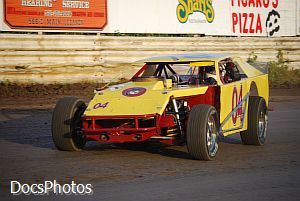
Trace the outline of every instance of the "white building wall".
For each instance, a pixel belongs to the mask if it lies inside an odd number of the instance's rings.
[[[300,0],[297,0],[296,12],[297,14],[297,22],[296,29],[297,35],[300,35]]]
[[[154,33],[177,34],[194,34],[217,35],[240,36],[292,36],[299,35],[300,4],[300,0],[207,0],[107,0],[107,4],[108,20],[107,24],[103,30],[99,30],[83,31],[86,32],[114,33]],[[200,6],[202,13],[196,10],[190,14],[185,22],[178,21],[178,14],[177,10],[178,6],[186,7],[186,3],[193,3],[204,4],[204,9]],[[0,6],[0,22],[0,30],[5,31],[22,31],[19,29],[12,29],[5,24],[3,17],[3,7]],[[64,32],[61,30],[53,30],[55,31]],[[41,30],[44,31],[54,31],[52,30]],[[33,31],[24,29],[23,31]],[[3,5],[3,0],[0,1]],[[207,15],[212,12],[212,15]]]

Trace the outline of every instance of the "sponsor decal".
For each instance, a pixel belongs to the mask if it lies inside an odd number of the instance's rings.
[[[146,91],[146,88],[138,87],[132,87],[134,88],[129,88],[122,91],[122,94],[125,96],[130,97],[134,97],[143,95]]]
[[[280,30],[280,14],[276,10],[279,6],[279,0],[231,0],[231,6],[233,11],[231,15],[232,15],[232,29],[233,33],[241,34],[245,35],[250,34],[262,34],[266,33],[268,36],[272,36]]]
[[[105,26],[107,22],[107,4],[106,0],[4,0],[4,21],[12,28],[19,29],[23,28],[30,29],[52,29],[81,30],[79,29],[88,30],[102,30]]]
[[[196,12],[199,12],[205,15],[207,22],[212,23],[214,19],[215,15],[214,10],[212,3],[212,0],[178,0],[179,4],[178,3],[176,11],[177,19],[182,23],[186,23],[190,15],[191,15]]]
[[[270,12],[269,12],[266,22],[266,27],[267,35],[269,36],[273,36],[276,31],[277,33],[280,29],[280,22],[279,24],[280,19],[280,15],[277,11],[273,10]]]

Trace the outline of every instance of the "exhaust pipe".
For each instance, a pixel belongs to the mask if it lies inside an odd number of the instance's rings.
[[[109,138],[106,134],[102,134],[100,138],[101,138],[101,141],[108,141],[109,139]]]
[[[139,134],[135,134],[137,135],[133,136],[133,139],[137,141],[141,140],[142,138],[143,137]]]

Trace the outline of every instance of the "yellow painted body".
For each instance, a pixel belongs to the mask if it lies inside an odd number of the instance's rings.
[[[92,100],[89,104],[84,114],[88,116],[109,116],[132,115],[161,114],[164,112],[165,108],[169,101],[171,96],[177,97],[181,97],[202,94],[206,92],[208,87],[189,87],[172,89],[171,87],[167,88],[164,87],[163,81],[157,81],[153,82],[129,82],[125,84],[114,86],[95,94],[94,98]],[[129,97],[122,94],[123,90],[133,87],[142,87],[146,89],[146,92],[142,95],[134,97]],[[96,109],[92,108],[99,103],[108,105],[104,108],[100,107]]]
[[[253,95],[250,92],[251,84],[255,83],[258,91],[258,95],[264,98],[268,107],[269,95],[268,74],[265,74],[248,64],[243,62],[238,58],[234,58],[233,61],[239,65],[244,72],[248,77],[235,82],[224,84],[218,79],[218,83],[221,89],[220,100],[220,120],[221,124],[224,123],[224,125],[222,128],[223,134],[226,136],[238,132],[242,131],[247,130],[248,126],[247,124],[248,120],[248,107],[249,99],[247,99],[247,95],[249,96]],[[230,115],[239,102],[244,99],[245,100],[239,110]],[[229,117],[228,121],[225,119]]]
[[[166,80],[165,87],[163,81],[143,82],[130,82],[123,84],[112,86],[107,89],[96,93],[94,97],[89,104],[84,114],[87,116],[113,116],[132,115],[163,114],[169,101],[172,96],[176,98],[205,94],[208,88],[207,86],[195,87],[197,86],[190,86],[182,88],[178,87],[172,87],[172,83],[170,79]],[[220,111],[219,116],[222,127],[222,131],[225,136],[234,133],[242,131],[247,129],[248,105],[251,85],[254,83],[257,88],[259,96],[263,97],[268,105],[269,98],[268,75],[263,73],[250,65],[241,61],[240,59],[231,57],[235,63],[239,65],[247,77],[235,82],[224,84],[221,82],[218,68],[218,62],[228,57],[226,56],[221,56],[217,58],[204,58],[206,57],[197,58],[193,57],[189,58],[182,55],[177,56],[179,58],[169,57],[160,57],[150,58],[144,62],[161,62],[190,62],[190,66],[215,65],[216,70],[217,82],[218,87],[220,87]],[[146,89],[145,93],[139,96],[133,97],[124,96],[122,93],[126,88],[141,87]],[[240,109],[235,112],[232,111],[237,108],[237,104],[242,101],[244,100]],[[104,106],[102,107],[94,108],[96,104]]]

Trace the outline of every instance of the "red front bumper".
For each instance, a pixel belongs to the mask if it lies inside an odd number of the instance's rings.
[[[143,141],[148,139],[156,135],[160,135],[161,129],[163,127],[170,127],[175,125],[173,116],[161,116],[157,114],[152,114],[148,115],[133,115],[111,116],[83,116],[83,126],[82,130],[83,132],[83,136],[88,139],[103,142],[132,142]]]

